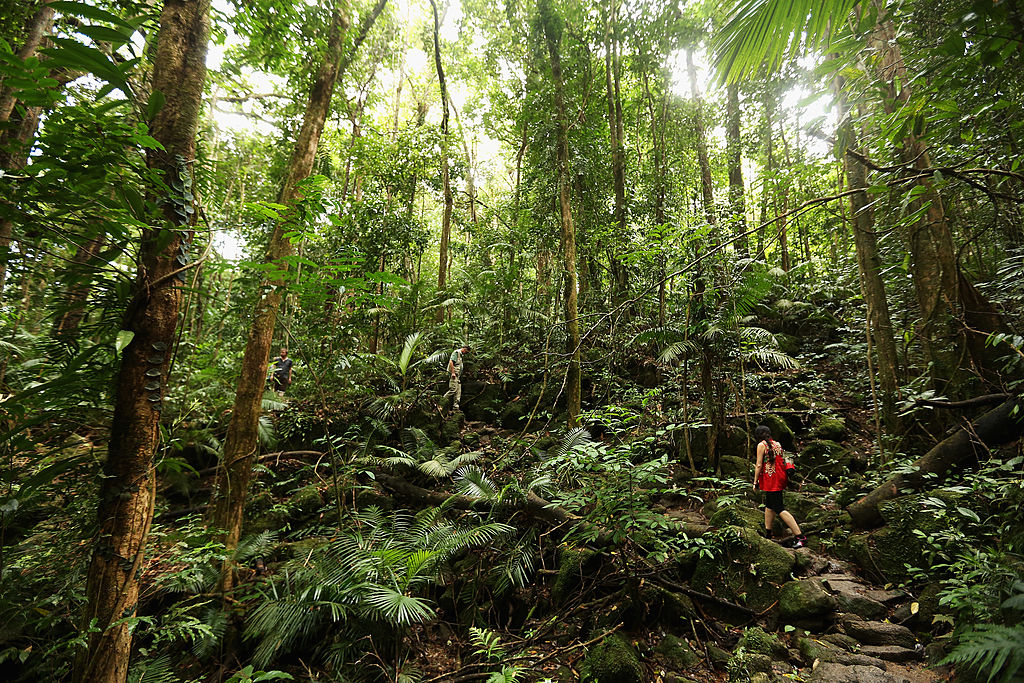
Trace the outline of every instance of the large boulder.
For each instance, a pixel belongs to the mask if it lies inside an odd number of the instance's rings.
[[[589,650],[582,664],[580,679],[581,683],[645,683],[645,675],[636,650],[624,637],[616,633],[610,636],[597,646]]]
[[[881,621],[867,621],[853,615],[845,615],[841,621],[842,626],[845,633],[866,645],[875,645],[896,646],[913,649],[918,645],[917,640],[912,631],[905,626]]]
[[[559,605],[569,598],[580,585],[584,576],[596,570],[601,562],[601,556],[598,552],[584,548],[575,548],[564,546],[559,550],[559,570],[551,591],[552,600],[555,605]]]
[[[721,540],[714,553],[699,558],[690,584],[698,590],[706,591],[727,600],[743,604],[757,612],[765,611],[778,600],[779,586],[789,580],[795,561],[793,553],[762,537],[755,531],[741,527],[729,526],[717,532]],[[714,603],[709,602],[702,605],[705,610],[725,620],[747,618]]]
[[[719,458],[723,477],[729,477],[750,480],[753,473],[753,464],[748,460],[744,458],[730,455],[723,455]]]
[[[835,611],[837,604],[836,599],[827,592],[820,579],[810,578],[789,582],[782,587],[779,596],[779,613],[780,619],[786,622],[796,624],[803,624],[811,622],[821,622]]]
[[[879,619],[887,616],[888,610],[885,604],[865,594],[867,587],[850,577],[827,578],[822,582],[834,596],[839,610],[845,613],[851,613],[869,619]]]
[[[836,442],[828,440],[815,440],[808,443],[801,451],[795,461],[797,471],[802,478],[821,483],[832,483],[850,471],[850,465],[852,458],[848,451]]]
[[[764,528],[764,512],[741,502],[736,502],[719,508],[711,515],[709,522],[714,527],[736,526],[752,530],[756,532]]]
[[[822,416],[814,427],[811,432],[811,438],[827,440],[837,442],[841,441],[847,436],[847,429],[844,418]]]
[[[771,431],[773,439],[777,441],[782,445],[783,449],[791,453],[796,452],[795,443],[795,435],[793,431],[784,419],[774,414],[766,414],[761,419],[760,423],[768,426]]]

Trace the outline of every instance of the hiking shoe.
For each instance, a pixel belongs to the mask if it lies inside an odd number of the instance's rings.
[[[797,537],[793,547],[798,548],[806,547],[807,541],[805,534]]]
[[[773,534],[773,529],[764,529],[763,532],[764,538],[769,539],[773,539],[774,533]]]

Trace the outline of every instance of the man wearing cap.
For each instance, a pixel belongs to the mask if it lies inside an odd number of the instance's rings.
[[[449,380],[449,389],[443,398],[453,397],[452,410],[458,411],[461,397],[461,377],[463,369],[463,355],[471,350],[469,346],[463,346],[452,351],[448,364]]]

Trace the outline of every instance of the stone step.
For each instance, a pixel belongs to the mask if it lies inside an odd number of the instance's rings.
[[[818,662],[807,681],[817,683],[909,683],[910,679],[904,676],[891,674],[872,666],[854,665],[847,665],[830,662]]]
[[[853,614],[846,614],[841,617],[840,622],[845,633],[855,638],[866,645],[893,645],[906,648],[915,648],[918,643],[912,631],[904,626],[880,621],[867,621]]]
[[[860,653],[889,662],[901,663],[920,660],[923,655],[923,648],[908,648],[892,645],[884,645],[880,646],[872,645],[865,645],[860,648]]]

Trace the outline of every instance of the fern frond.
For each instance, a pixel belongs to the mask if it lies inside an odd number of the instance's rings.
[[[394,589],[382,586],[376,586],[369,590],[366,596],[366,603],[381,614],[384,620],[390,623],[404,626],[427,621],[433,618],[435,612],[426,600],[412,596],[406,595]]]
[[[691,340],[686,340],[673,343],[663,350],[659,356],[659,361],[666,364],[671,364],[682,357],[693,356],[697,351],[699,347]]]
[[[756,363],[761,366],[766,368],[787,369],[796,369],[800,367],[799,362],[795,359],[783,353],[767,349],[756,349],[751,351],[747,354],[748,360]]]
[[[987,682],[997,680],[1001,683],[1008,683],[1013,680],[1024,665],[1024,623],[1012,627],[992,624],[979,624],[963,633],[958,644],[942,663],[950,663],[970,667],[980,673],[988,672]]]

